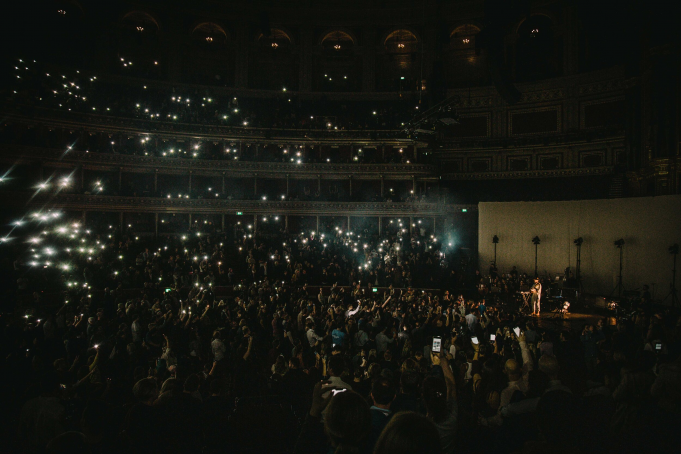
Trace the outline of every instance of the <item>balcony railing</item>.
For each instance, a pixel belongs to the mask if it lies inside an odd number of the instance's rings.
[[[241,126],[227,126],[150,120],[143,118],[131,118],[75,112],[66,112],[47,108],[23,106],[17,106],[15,111],[3,112],[4,118],[15,118],[26,122],[82,128],[86,126],[109,132],[125,132],[133,134],[155,133],[177,136],[198,137],[209,139],[248,140],[262,139],[283,140],[294,140],[301,143],[323,141],[346,142],[356,144],[360,141],[368,141],[379,140],[383,143],[412,144],[412,140],[403,137],[400,129],[355,129],[351,130],[278,128],[268,128]]]
[[[3,145],[0,159],[15,163],[40,161],[48,165],[63,166],[82,166],[87,169],[123,171],[137,173],[154,172],[157,168],[159,173],[186,174],[190,172],[206,175],[221,175],[227,171],[230,177],[252,177],[255,173],[260,177],[276,177],[283,178],[287,173],[296,178],[316,178],[320,174],[325,179],[347,179],[350,175],[357,179],[377,179],[382,175],[388,179],[410,179],[414,176],[419,177],[435,177],[436,167],[431,165],[417,164],[385,164],[287,163],[222,160],[191,159],[120,154],[73,151],[64,154],[63,150],[17,145]]]
[[[287,215],[310,216],[360,216],[364,217],[389,216],[404,216],[437,217],[465,212],[477,212],[477,205],[447,205],[435,203],[367,202],[312,202],[290,201],[273,202],[267,201],[235,201],[204,199],[170,199],[158,198],[61,194],[43,195],[30,199],[31,195],[26,193],[5,194],[9,205],[24,205],[29,198],[29,207],[41,208],[48,207],[70,211],[158,213],[224,214],[233,215],[240,213],[244,215]]]

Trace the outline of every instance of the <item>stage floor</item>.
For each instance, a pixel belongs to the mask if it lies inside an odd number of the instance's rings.
[[[612,326],[616,325],[616,321],[614,317],[605,317],[599,314],[580,312],[582,313],[568,313],[563,317],[561,319],[561,314],[552,312],[542,312],[539,318],[534,318],[537,322],[538,326],[544,329],[557,330],[562,330],[566,329],[572,331],[581,331],[583,326],[586,324],[596,324],[599,319],[603,319],[605,323]]]

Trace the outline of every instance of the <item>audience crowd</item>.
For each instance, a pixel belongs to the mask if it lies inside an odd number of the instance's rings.
[[[592,314],[568,319],[528,318],[526,306],[512,296],[532,283],[515,268],[502,274],[493,266],[487,276],[469,266],[469,259],[424,229],[389,228],[380,237],[376,231],[331,229],[290,233],[238,223],[221,231],[206,223],[186,231],[163,229],[158,239],[146,236],[132,224],[123,229],[97,223],[60,222],[60,213],[44,211],[15,222],[11,233],[2,238],[0,320],[3,360],[3,451],[29,453],[272,453],[397,454],[678,452],[681,417],[681,321],[677,307],[655,307],[647,299],[612,318]],[[408,102],[306,101],[283,92],[277,98],[236,97],[198,87],[169,88],[132,79],[100,78],[20,60],[15,63],[16,84],[4,93],[16,108],[60,110],[63,115],[88,114],[113,119],[253,128],[291,128],[309,131],[400,130],[417,109]],[[129,143],[113,140],[107,144],[70,141],[77,151],[277,162],[324,162],[323,156],[295,148],[252,151],[198,143],[183,149],[154,141]],[[5,127],[1,140],[22,145],[61,147],[49,133],[24,135]],[[396,148],[385,154],[348,155],[348,162],[410,163]],[[121,194],[142,195],[149,188],[132,182],[119,188]],[[327,196],[303,189],[293,200],[323,200]],[[111,184],[98,180],[82,190],[99,193]],[[420,200],[413,194],[399,194],[381,200]],[[183,193],[181,197],[230,197],[209,193]],[[157,190],[153,196],[176,196]]]
[[[7,297],[0,322],[3,327],[5,448],[28,453],[208,452],[401,453],[677,452],[681,405],[681,322],[676,311],[646,306],[614,321],[593,316],[585,323],[527,319],[516,304],[487,298],[480,290],[481,273],[463,268],[439,240],[416,228],[412,236],[372,237],[363,232],[306,233],[261,235],[240,224],[224,232],[206,233],[196,230],[155,240],[137,236],[132,227],[122,230],[73,224],[56,236],[48,229],[26,251],[14,244]],[[504,278],[520,285],[515,270]]]
[[[353,130],[385,130],[400,131],[419,111],[416,100],[367,101],[333,100],[328,98],[302,99],[282,89],[280,96],[272,96],[271,92],[243,97],[235,97],[210,87],[185,85],[173,87],[140,79],[114,78],[46,65],[27,59],[13,60],[15,84],[7,93],[9,100],[21,105],[61,110],[65,112],[95,114],[103,116],[144,119],[149,121],[231,126],[241,128],[287,129],[342,131]]]

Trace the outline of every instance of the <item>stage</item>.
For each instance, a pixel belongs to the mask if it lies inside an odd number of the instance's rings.
[[[598,320],[603,319],[607,325],[616,325],[616,317],[599,315],[595,313],[588,313],[584,311],[580,312],[562,314],[559,312],[542,312],[539,317],[529,317],[536,320],[538,327],[549,330],[558,330],[581,331],[584,324],[596,324]]]

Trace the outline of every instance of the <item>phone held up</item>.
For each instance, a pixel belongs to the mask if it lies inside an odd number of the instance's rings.
[[[440,353],[441,351],[441,337],[433,337],[432,349],[431,349],[433,353]]]

